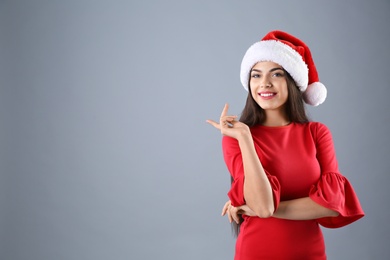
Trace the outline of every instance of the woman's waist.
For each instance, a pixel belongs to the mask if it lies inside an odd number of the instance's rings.
[[[315,220],[304,220],[300,221],[279,219],[271,217],[264,219],[256,217],[246,217],[241,226],[236,248],[238,255],[245,256],[249,251],[253,260],[254,259],[326,259],[325,252],[325,248],[323,236],[320,228],[318,224]]]
[[[290,233],[302,232],[308,234],[322,234],[319,226],[317,220],[293,220],[281,219],[273,217],[268,218],[250,217],[245,215],[243,216],[244,220],[241,226],[241,231],[245,232],[246,230],[255,232],[259,232],[263,234],[268,233],[273,233],[277,232]]]

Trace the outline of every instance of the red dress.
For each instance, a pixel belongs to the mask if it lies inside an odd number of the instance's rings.
[[[244,218],[236,244],[235,260],[284,259],[314,260],[321,259],[326,259],[324,240],[319,224],[329,228],[338,228],[349,224],[364,216],[360,203],[351,185],[346,178],[339,173],[333,142],[330,131],[325,125],[316,122],[304,123],[306,124],[292,123],[288,126],[278,127],[254,126],[251,130],[256,151],[265,170],[272,187],[275,209],[281,201],[305,197],[309,197],[318,204],[338,212],[340,216],[301,221],[272,218],[263,219],[256,217],[243,216]],[[227,166],[234,180],[228,195],[233,206],[239,206],[245,204],[243,192],[244,174],[241,153],[236,139],[224,136],[222,141],[224,158]]]

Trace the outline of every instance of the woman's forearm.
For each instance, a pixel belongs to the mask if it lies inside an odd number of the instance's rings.
[[[338,216],[338,212],[332,210],[324,207],[316,203],[308,197],[304,197],[306,198],[302,198],[286,201],[281,201],[278,208],[273,215],[273,217],[277,218],[293,220],[305,220],[316,219],[324,217],[333,217]]]
[[[274,211],[274,206],[272,188],[260,161],[256,152],[251,134],[247,134],[238,139],[242,157],[243,161],[245,179],[244,180],[244,197],[247,205],[255,212],[258,217],[265,218],[270,217]]]

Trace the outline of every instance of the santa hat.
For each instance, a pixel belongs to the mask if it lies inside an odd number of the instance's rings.
[[[252,68],[257,62],[264,61],[271,61],[276,63],[283,67],[292,77],[300,90],[303,94],[303,98],[306,104],[316,106],[321,104],[325,101],[327,94],[326,86],[319,82],[318,74],[308,46],[299,39],[287,33],[280,31],[271,31],[260,41],[252,45],[247,51],[242,61],[240,74],[241,82],[245,89],[248,91],[248,85],[250,72]]]

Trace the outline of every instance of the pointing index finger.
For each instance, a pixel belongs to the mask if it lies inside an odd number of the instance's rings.
[[[222,117],[226,116],[228,111],[229,105],[226,103],[223,109],[221,116]]]

